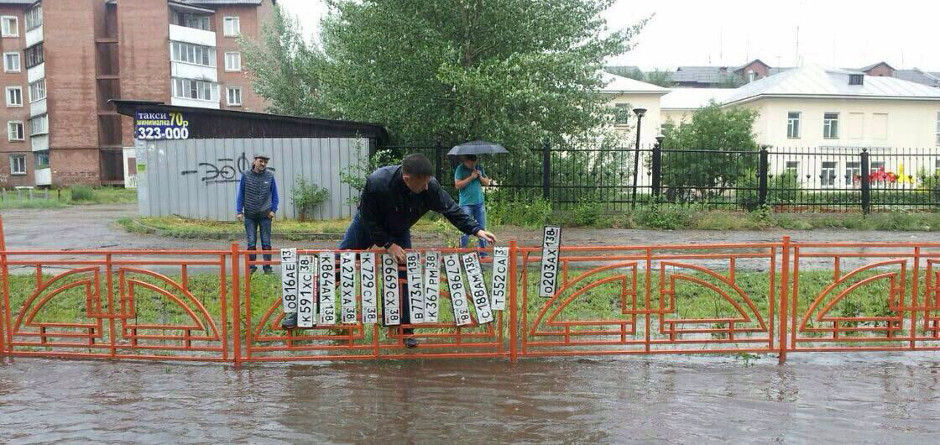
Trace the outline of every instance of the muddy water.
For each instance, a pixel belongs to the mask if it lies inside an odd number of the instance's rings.
[[[426,361],[254,366],[238,370],[216,365],[74,361],[30,359],[5,360],[0,365],[0,442],[13,444],[66,442],[131,443],[483,443],[658,443],[667,444],[752,443],[826,443],[885,444],[934,443],[940,432],[940,354],[900,355],[877,354],[794,356],[782,367],[771,356],[748,360],[720,357],[667,357],[585,360],[531,360],[512,365],[502,361]]]

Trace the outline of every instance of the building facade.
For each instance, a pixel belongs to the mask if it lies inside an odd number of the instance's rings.
[[[157,101],[177,105],[262,112],[266,103],[252,92],[239,45],[239,38],[260,38],[261,28],[272,12],[273,0],[40,0],[0,0],[0,45],[4,60],[3,81],[6,98],[0,119],[7,136],[0,139],[0,188],[81,184],[98,185],[123,185],[127,150],[135,145],[132,120],[117,113],[110,99],[130,98]]]

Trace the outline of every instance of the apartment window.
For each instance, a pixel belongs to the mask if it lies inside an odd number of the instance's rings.
[[[10,168],[11,174],[16,175],[26,175],[26,155],[20,154],[15,155],[10,155]]]
[[[190,99],[195,99],[209,101],[217,101],[217,85],[210,82],[188,79],[174,79],[173,88],[174,97]]]
[[[846,184],[856,184],[860,181],[861,171],[861,162],[846,162],[845,172],[845,176]]]
[[[885,168],[885,162],[883,161],[874,161],[870,162],[870,170],[869,174],[877,172]]]
[[[177,18],[179,25],[191,28],[209,31],[210,29],[210,16],[204,15],[199,15],[180,13]]]
[[[229,37],[236,37],[240,35],[240,21],[239,17],[224,17],[224,36]]]
[[[33,136],[40,135],[48,133],[48,114],[43,114],[30,119],[30,135]]]
[[[6,89],[6,103],[7,107],[23,107],[22,87],[16,86],[8,87]]]
[[[225,52],[225,71],[241,71],[241,56],[239,52]]]
[[[849,83],[849,85],[863,85],[864,79],[864,75],[862,74],[850,74]]]
[[[45,79],[41,79],[37,81],[29,84],[29,91],[30,103],[35,102],[46,98],[46,88]]]
[[[21,141],[25,140],[24,133],[24,125],[22,121],[8,121],[8,141]]]
[[[21,72],[20,56],[19,52],[5,52],[4,55],[4,72]]]
[[[242,106],[242,91],[241,87],[227,87],[227,102],[229,106]]]
[[[25,53],[26,65],[27,68],[31,68],[40,64],[44,63],[43,47],[42,43],[40,43],[28,48],[23,52]]]
[[[41,6],[37,6],[27,11],[24,15],[26,30],[29,31],[36,28],[41,27],[43,22],[42,17],[42,10]]]
[[[787,137],[790,138],[800,138],[800,126],[801,112],[788,112]]]
[[[0,19],[0,34],[3,37],[18,37],[18,18],[15,16],[2,16]]]
[[[826,139],[834,139],[838,138],[838,127],[839,113],[824,113],[824,120],[823,137]]]
[[[794,177],[798,177],[799,161],[786,161],[785,166],[785,174],[790,175]]]
[[[180,62],[193,64],[212,67],[216,67],[216,50],[210,47],[179,42],[173,42],[171,45],[171,60],[175,62]]]
[[[49,168],[50,163],[49,158],[49,150],[44,150],[42,151],[38,151],[34,153],[34,168],[38,170],[38,169]]]
[[[821,176],[821,186],[826,187],[831,187],[835,186],[837,162],[831,161],[822,161]]]

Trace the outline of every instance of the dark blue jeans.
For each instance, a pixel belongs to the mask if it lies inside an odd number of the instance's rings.
[[[365,226],[361,223],[359,214],[357,213],[349,226],[339,247],[340,250],[362,250],[369,249],[375,244]],[[405,281],[407,276],[406,270],[399,264],[399,279],[402,284],[400,288],[400,297],[399,299],[402,317],[401,320],[404,324],[410,323],[410,309],[407,303],[408,287]],[[394,243],[405,249],[410,249],[412,246],[410,230],[402,234],[392,235],[390,240]],[[412,334],[412,329],[403,329],[404,334]],[[380,258],[378,263],[381,264]]]
[[[246,215],[244,218],[244,223],[246,231],[246,242],[248,250],[256,250],[257,238],[257,232],[260,230],[261,245],[263,250],[271,250],[271,219],[266,217],[256,218],[251,218]],[[271,254],[263,254],[263,261],[271,261]],[[256,255],[251,254],[248,259],[253,262],[256,258]],[[265,270],[271,269],[271,265],[264,265]],[[257,266],[251,266],[251,270],[256,270]]]
[[[479,204],[471,205],[464,205],[460,206],[463,211],[477,221],[481,229],[486,229],[486,212],[484,203]],[[468,242],[470,235],[465,234],[461,236],[461,247],[465,249],[468,245]],[[480,248],[487,248],[487,242],[482,239],[478,239]]]

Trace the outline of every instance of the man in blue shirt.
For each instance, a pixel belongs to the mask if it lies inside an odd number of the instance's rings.
[[[489,186],[492,180],[486,176],[484,168],[478,165],[477,155],[462,155],[461,159],[462,163],[457,166],[454,176],[455,185],[459,192],[459,204],[462,210],[479,224],[481,229],[485,229],[486,223],[486,214],[484,202],[483,186]],[[464,234],[461,238],[461,248],[467,248],[469,235]],[[482,236],[479,240],[479,246],[484,249],[487,245],[486,241]]]
[[[276,183],[273,173],[265,168],[270,158],[266,154],[257,153],[254,158],[252,168],[243,172],[238,187],[236,195],[236,211],[238,219],[244,222],[247,239],[247,250],[256,250],[257,233],[260,229],[262,250],[271,250],[271,225],[278,207],[279,200]],[[273,273],[272,267],[268,263],[263,267],[265,275]],[[264,261],[271,261],[271,254],[263,254]],[[257,268],[254,264],[250,268],[251,273],[256,272]],[[252,254],[248,259],[252,261],[256,260],[256,255]]]

